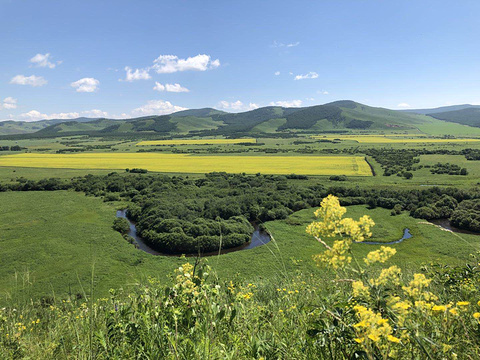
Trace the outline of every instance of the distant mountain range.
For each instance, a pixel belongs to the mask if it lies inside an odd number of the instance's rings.
[[[446,112],[449,112],[471,108],[480,108],[480,105],[460,104],[462,105],[454,105],[435,108],[423,109],[412,109],[400,110],[403,112],[407,112],[419,114],[434,114]]]
[[[468,105],[460,105],[431,109],[405,110],[391,110],[383,108],[372,107],[349,100],[343,100],[321,105],[298,108],[287,108],[271,106],[240,113],[229,113],[210,108],[195,109],[182,111],[168,115],[144,117],[120,120],[99,118],[95,119],[83,118],[68,120],[57,119],[28,122],[5,121],[0,123],[0,135],[33,133],[43,137],[74,134],[87,134],[96,135],[149,133],[167,135],[194,133],[201,135],[217,135],[254,134],[285,132],[305,132],[314,133],[358,130],[373,131],[406,131],[437,135],[460,134],[480,134],[480,106]]]
[[[461,124],[476,127],[480,127],[480,105],[461,104],[463,105],[455,105],[429,109],[403,110],[406,112],[420,114],[424,114],[433,117],[437,119]]]

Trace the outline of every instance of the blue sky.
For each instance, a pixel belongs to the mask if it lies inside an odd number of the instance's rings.
[[[230,111],[242,111],[265,105],[307,106],[345,99],[394,109],[431,107],[462,103],[480,103],[480,49],[478,42],[480,31],[480,1],[372,1],[368,0],[296,1],[143,1],[88,1],[0,0],[0,43],[2,49],[0,67],[0,119],[37,120],[41,118],[89,116],[128,117],[167,113],[184,108],[214,107]]]

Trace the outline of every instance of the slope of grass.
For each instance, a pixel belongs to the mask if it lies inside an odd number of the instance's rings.
[[[97,296],[104,296],[109,288],[129,287],[151,275],[162,279],[184,260],[177,257],[154,256],[136,249],[111,228],[115,214],[115,208],[123,205],[110,206],[97,198],[86,197],[82,194],[64,191],[50,192],[18,192],[0,193],[1,206],[0,211],[0,245],[2,249],[0,256],[0,291],[2,301],[11,297],[16,299],[67,294],[88,293],[92,266],[95,265],[95,283]],[[305,233],[305,228],[313,219],[313,209],[306,209],[293,214],[286,219],[267,223],[267,227],[275,240],[266,245],[249,250],[235,252],[209,258],[209,262],[223,279],[230,279],[235,276],[246,281],[261,278],[270,278],[299,269],[307,274],[316,271],[311,256],[323,250],[315,240]],[[374,228],[372,240],[389,242],[401,238],[405,227],[409,228],[414,237],[394,246],[398,251],[394,261],[409,268],[433,261],[440,261],[446,264],[460,264],[468,259],[470,253],[480,249],[480,236],[461,234],[461,238],[430,225],[423,224],[405,214],[393,218],[388,210],[378,208],[370,210],[363,206],[350,206],[346,216],[357,218],[364,214],[370,215],[377,224]],[[380,247],[376,245],[354,245],[354,252],[359,256]]]
[[[471,108],[457,110],[453,111],[449,111],[440,113],[431,114],[429,115],[433,117],[441,120],[467,125],[476,127],[480,127],[480,108],[471,107]]]
[[[278,128],[285,124],[287,119],[283,118],[274,118],[276,119],[271,119],[261,123],[255,126],[251,131],[253,132],[274,133],[278,130]]]
[[[442,135],[463,136],[480,136],[480,128],[440,120],[427,116],[425,116],[425,122],[416,125],[417,128],[422,132],[426,134],[433,135],[437,135],[444,136]]]
[[[172,117],[170,121],[177,124],[177,131],[181,133],[187,133],[193,131],[209,130],[216,129],[223,125],[223,122],[219,121],[215,121],[210,117],[202,117],[190,116],[176,117]]]
[[[112,287],[129,286],[148,275],[160,275],[171,270],[176,262],[176,258],[153,257],[136,249],[111,228],[116,214],[113,208],[104,204],[101,199],[87,197],[79,193],[59,191],[55,192],[16,192],[0,193],[0,201],[2,205],[0,209],[0,264],[0,289],[1,299],[29,297],[50,296],[70,293],[75,294],[88,290],[93,265],[99,295],[104,294]]]

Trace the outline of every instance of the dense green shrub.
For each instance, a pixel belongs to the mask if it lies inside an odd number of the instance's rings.
[[[130,230],[130,225],[128,221],[124,218],[117,218],[114,220],[113,227],[114,230],[119,232],[124,235],[128,233]]]

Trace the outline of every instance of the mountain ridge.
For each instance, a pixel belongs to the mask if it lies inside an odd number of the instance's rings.
[[[346,131],[379,132],[401,131],[415,133],[431,133],[448,135],[451,128],[468,134],[468,131],[460,126],[480,127],[480,108],[466,108],[442,113],[450,116],[442,116],[438,113],[430,114],[419,114],[412,111],[393,110],[379,107],[373,107],[350,100],[340,100],[325,104],[306,107],[288,108],[277,106],[268,106],[238,113],[231,113],[211,108],[189,109],[166,115],[154,115],[128,119],[119,119],[97,118],[93,119],[83,118],[65,120],[57,119],[18,123],[12,121],[0,123],[0,134],[24,134],[29,133],[44,137],[74,134],[106,135],[113,134],[153,134],[166,135],[185,134],[234,136],[240,134],[249,134],[301,132],[313,133]],[[468,118],[474,115],[474,121]],[[445,127],[445,123],[451,124]],[[463,107],[468,105],[457,105]]]

